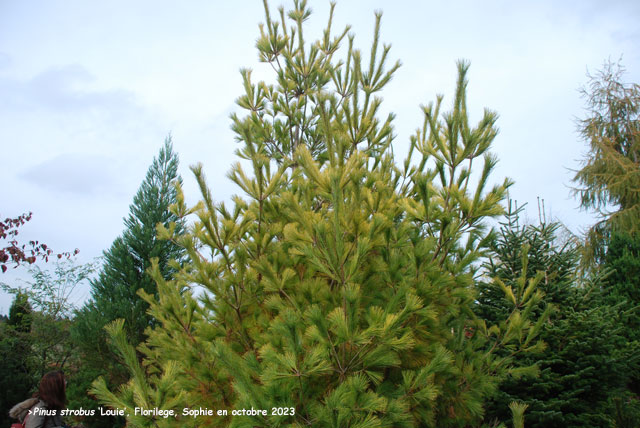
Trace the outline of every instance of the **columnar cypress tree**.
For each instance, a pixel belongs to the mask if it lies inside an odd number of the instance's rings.
[[[348,29],[331,38],[331,17],[322,39],[309,45],[303,39],[303,23],[311,14],[304,1],[296,1],[294,10],[273,19],[265,2],[266,21],[257,44],[261,60],[275,68],[275,84],[253,83],[248,69],[242,72],[245,94],[237,100],[247,115],[231,117],[241,147],[237,152],[252,169],[249,173],[237,162],[228,174],[246,196],[233,198],[233,207],[214,202],[200,166],[192,168],[202,190],[202,202],[190,209],[180,200],[173,210],[180,218],[194,212],[198,219],[186,235],[175,239],[187,249],[189,262],[169,281],[154,266],[158,296],[144,295],[158,324],[141,350],[146,356],[143,366],[137,362],[135,349],[127,344],[122,320],[109,326],[112,338],[131,371],[131,381],[115,395],[102,381],[95,382],[93,392],[109,405],[128,409],[130,426],[260,426],[369,427],[466,426],[483,418],[483,398],[494,390],[497,379],[509,370],[512,353],[535,348],[535,337],[542,324],[532,324],[526,316],[541,299],[534,286],[509,293],[518,304],[501,324],[490,326],[473,314],[475,275],[491,234],[483,225],[484,218],[500,215],[508,180],[487,190],[488,178],[497,160],[487,152],[496,132],[496,114],[487,110],[477,126],[469,124],[466,107],[467,63],[458,64],[458,79],[452,111],[440,114],[442,97],[424,109],[424,125],[411,140],[410,153],[402,165],[396,164],[391,148],[393,115],[379,120],[380,92],[400,64],[386,68],[389,46],[379,47],[379,14],[368,64],[349,35],[345,60],[334,60]],[[176,409],[179,415],[184,407],[228,410],[230,415],[169,418],[135,414],[134,407]],[[265,409],[267,414],[232,416],[231,409]],[[483,162],[476,179],[469,179],[476,163]],[[496,349],[507,349],[501,357]]]
[[[75,377],[79,384],[73,386],[71,397],[78,400],[77,405],[91,406],[85,395],[91,382],[99,375],[107,375],[113,384],[117,385],[126,379],[126,373],[107,344],[104,326],[116,319],[125,318],[127,339],[136,345],[145,339],[145,330],[156,321],[147,313],[148,305],[138,294],[139,290],[152,295],[156,294],[156,283],[147,272],[153,260],[157,260],[157,274],[169,278],[183,258],[183,250],[170,240],[157,239],[157,225],[167,226],[171,224],[178,236],[184,228],[183,222],[170,212],[169,207],[176,202],[177,192],[175,185],[182,183],[178,171],[178,156],[173,150],[171,138],[167,138],[157,157],[153,161],[147,172],[145,179],[134,197],[128,217],[124,220],[125,230],[121,236],[115,239],[110,249],[104,253],[104,264],[98,277],[91,281],[91,299],[76,315],[73,330],[74,338],[82,353],[83,370]]]

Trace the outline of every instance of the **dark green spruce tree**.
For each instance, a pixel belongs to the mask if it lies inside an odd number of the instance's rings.
[[[610,237],[602,266],[603,271],[607,273],[606,279],[602,285],[602,293],[605,303],[619,307],[618,313],[623,325],[623,335],[626,339],[629,346],[636,350],[629,362],[628,380],[626,393],[619,397],[615,397],[616,417],[617,427],[630,427],[640,425],[640,237],[629,233],[619,232],[613,232]]]
[[[106,376],[112,386],[118,385],[126,379],[126,372],[107,344],[105,326],[116,319],[124,319],[127,339],[135,345],[145,340],[145,330],[154,324],[154,318],[147,313],[148,305],[138,294],[140,290],[151,295],[156,294],[156,283],[148,273],[154,259],[159,273],[164,278],[170,278],[183,259],[183,250],[172,241],[157,238],[157,226],[169,227],[170,223],[177,236],[183,232],[184,224],[168,208],[177,201],[176,185],[182,183],[178,171],[178,159],[169,136],[147,171],[145,179],[134,197],[128,217],[124,221],[125,229],[121,236],[115,239],[109,250],[104,252],[104,264],[97,278],[91,281],[91,299],[76,314],[73,330],[73,335],[82,355],[83,367],[77,375],[76,384],[69,397],[76,398],[76,406],[97,406],[85,395],[91,382],[100,375]],[[101,420],[95,420],[92,426],[98,426]],[[111,424],[114,422],[104,420],[102,424]]]
[[[503,288],[536,283],[544,295],[535,312],[549,310],[552,314],[539,335],[547,346],[539,352],[515,356],[516,364],[526,367],[536,364],[538,376],[506,377],[488,405],[485,421],[504,420],[509,414],[508,404],[513,401],[527,403],[526,426],[531,428],[608,427],[616,420],[613,397],[626,398],[624,392],[634,348],[629,345],[624,336],[624,325],[619,306],[607,305],[599,291],[604,279],[596,277],[582,284],[576,274],[579,261],[579,247],[568,240],[562,241],[558,236],[560,224],[542,222],[538,225],[523,225],[518,223],[518,211],[509,213],[493,246],[494,254],[486,265],[488,277],[494,278],[491,283],[480,283],[477,312],[485,318],[497,321],[504,319],[514,304],[504,297]]]

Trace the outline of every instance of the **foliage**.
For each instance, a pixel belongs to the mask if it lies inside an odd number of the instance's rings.
[[[529,405],[523,403],[519,403],[514,401],[514,402],[510,403],[509,407],[512,413],[513,417],[513,428],[524,428],[524,414]]]
[[[30,348],[24,357],[28,362],[31,373],[38,379],[53,367],[60,369],[64,367],[75,352],[70,337],[69,328],[73,311],[75,307],[72,301],[72,295],[77,286],[88,279],[94,270],[94,265],[90,263],[83,265],[76,265],[73,260],[60,260],[55,263],[53,271],[44,270],[38,266],[28,268],[33,280],[24,281],[25,286],[14,286],[4,283],[0,283],[0,287],[6,292],[16,295],[16,299],[27,298],[30,306],[34,309],[30,312],[30,328],[22,333],[29,335]]]
[[[32,372],[28,365],[31,352],[31,342],[30,333],[32,321],[32,309],[26,294],[20,293],[15,295],[14,299],[10,308],[10,317],[5,321],[0,322],[0,359],[2,363],[0,367],[0,425],[7,426],[11,423],[7,413],[16,401],[16,397],[27,397],[35,383]]]
[[[16,238],[19,233],[18,229],[33,218],[30,211],[28,214],[22,214],[15,218],[5,218],[4,221],[0,221],[0,240],[5,240],[9,239],[8,245],[4,247],[0,247],[0,269],[3,273],[7,271],[8,267],[12,265],[16,267],[23,263],[33,264],[39,257],[43,260],[48,261],[50,256],[56,256],[58,260],[64,257],[68,259],[73,255],[77,255],[80,251],[77,249],[72,253],[66,252],[54,254],[54,251],[45,244],[38,241],[29,241],[29,243],[20,245]]]
[[[137,295],[139,288],[152,295],[155,291],[155,283],[147,273],[152,258],[157,258],[163,276],[168,277],[175,269],[169,265],[169,260],[181,258],[181,250],[173,242],[157,238],[156,228],[158,224],[168,225],[174,223],[178,235],[183,226],[169,210],[169,206],[176,201],[175,184],[181,182],[177,172],[178,160],[169,136],[149,168],[145,178],[134,198],[128,217],[124,220],[125,230],[121,236],[115,239],[110,249],[104,253],[104,265],[97,278],[91,281],[91,299],[78,313],[76,318],[78,339],[89,346],[86,351],[99,351],[103,346],[101,340],[98,350],[92,347],[93,340],[86,340],[97,336],[105,337],[102,332],[104,326],[115,319],[122,318],[127,321],[127,332],[131,341],[138,343],[144,339],[144,331],[152,322],[152,318],[146,313],[148,305]]]
[[[491,244],[492,255],[485,264],[485,276],[492,281],[479,283],[478,305],[475,310],[483,318],[494,322],[505,319],[513,304],[504,298],[504,292],[496,284],[516,288],[518,283],[524,284],[528,281],[536,282],[540,291],[545,295],[537,312],[550,305],[564,303],[571,293],[571,287],[575,281],[575,270],[580,256],[573,239],[565,239],[563,243],[557,238],[562,225],[555,223],[542,223],[538,226],[520,224],[520,215],[525,207],[514,207],[512,201],[509,201],[508,210],[500,224],[499,233]]]
[[[379,14],[368,65],[349,35],[344,60],[334,59],[349,29],[331,38],[333,7],[323,39],[308,45],[303,39],[303,24],[311,13],[303,0],[286,15],[282,8],[276,21],[265,2],[266,20],[257,43],[261,60],[274,67],[276,84],[252,83],[249,70],[242,70],[245,92],[237,101],[247,114],[231,116],[240,146],[238,153],[252,173],[237,162],[228,175],[246,195],[233,197],[233,207],[214,202],[200,165],[193,168],[204,199],[193,208],[187,208],[180,194],[173,211],[180,219],[194,213],[197,219],[186,235],[174,237],[187,250],[188,262],[168,281],[156,261],[152,268],[158,295],[141,292],[158,324],[138,351],[146,357],[141,365],[123,333],[127,322],[114,322],[108,330],[129,370],[132,379],[114,394],[100,378],[91,391],[110,406],[131,409],[136,407],[228,409],[229,416],[178,417],[178,421],[151,416],[127,418],[129,426],[270,426],[359,427],[466,426],[482,420],[484,397],[494,391],[497,381],[510,370],[513,354],[539,349],[534,339],[543,322],[534,324],[527,316],[540,299],[535,285],[511,294],[517,303],[505,321],[491,326],[473,314],[475,275],[493,234],[484,226],[483,219],[500,215],[509,180],[488,189],[488,178],[497,160],[487,152],[496,134],[496,114],[487,110],[476,127],[469,124],[466,107],[467,63],[460,62],[452,111],[440,113],[442,98],[424,108],[424,125],[412,139],[408,158],[398,167],[391,149],[393,115],[379,121],[380,93],[400,63],[385,68],[390,46],[379,47]],[[274,406],[288,409],[283,414],[231,416],[232,409],[264,409],[270,414]],[[161,230],[163,236],[173,236],[170,226]],[[472,167],[482,161],[479,172]]]
[[[71,300],[74,292],[81,283],[89,279],[95,270],[96,261],[81,265],[77,264],[72,260],[62,260],[54,262],[53,269],[43,269],[38,266],[33,266],[28,269],[33,280],[22,281],[24,285],[18,286],[0,282],[0,288],[6,292],[17,296],[22,295],[28,298],[34,309],[54,319],[66,319],[71,318],[75,309],[75,303]]]
[[[614,232],[610,239],[601,269],[609,274],[601,286],[604,301],[609,304],[618,307],[618,316],[624,328],[623,334],[627,342],[636,349],[640,349],[640,237],[626,233]],[[626,397],[616,397],[613,404],[616,408],[616,415],[621,421],[615,426],[622,427],[630,427],[640,419],[640,351],[639,351],[629,360],[627,392]],[[624,419],[629,421],[623,423]]]
[[[640,237],[628,233],[614,232],[610,239],[601,269],[607,273],[606,280],[601,284],[602,292],[605,302],[611,305],[616,305],[620,308],[619,315],[625,328],[624,333],[628,341],[640,343]],[[636,357],[634,368],[632,372],[632,383],[630,387],[634,394],[640,396],[640,359]]]
[[[588,110],[587,118],[580,122],[580,129],[583,137],[590,145],[590,150],[574,179],[581,187],[575,189],[584,208],[598,210],[602,219],[590,229],[586,238],[584,265],[608,275],[607,279],[597,286],[602,290],[603,303],[615,306],[618,311],[618,318],[624,327],[620,333],[626,340],[628,349],[638,349],[640,338],[637,332],[640,325],[640,298],[638,294],[639,286],[637,279],[640,260],[639,243],[640,204],[640,84],[623,82],[624,69],[621,65],[606,62],[602,71],[591,77],[588,87],[583,90]],[[611,405],[616,407],[616,426],[634,426],[640,418],[638,399],[640,392],[640,362],[637,357],[628,359],[627,377],[628,389],[625,397],[616,396],[611,398]]]
[[[115,239],[109,250],[104,253],[104,264],[97,278],[91,281],[91,298],[81,310],[77,312],[73,329],[74,340],[80,350],[83,366],[77,377],[79,384],[70,391],[69,397],[74,406],[86,408],[97,408],[97,403],[85,395],[92,381],[100,375],[107,376],[111,385],[115,387],[126,380],[126,372],[121,362],[108,346],[104,327],[112,321],[121,318],[126,320],[126,336],[136,345],[145,339],[144,329],[154,324],[154,318],[147,313],[148,305],[138,294],[139,289],[152,295],[156,292],[155,281],[147,274],[152,258],[156,260],[160,276],[169,277],[179,264],[184,251],[170,240],[157,239],[157,225],[171,226],[174,233],[179,236],[183,228],[183,222],[169,211],[169,206],[176,202],[177,195],[175,185],[181,182],[178,172],[178,158],[169,136],[147,171],[145,179],[134,197],[128,217],[124,220],[125,230],[121,236]],[[113,418],[98,417],[84,422],[94,427],[115,425]]]
[[[15,297],[9,311],[9,316],[7,320],[7,325],[13,327],[17,332],[26,333],[31,332],[32,320],[32,308],[27,294],[20,292],[15,295]]]
[[[614,233],[611,237],[604,260],[603,268],[609,271],[604,289],[605,294],[610,297],[612,302],[616,303],[622,300],[626,301],[628,308],[637,307],[640,303],[640,237],[635,237],[627,233]],[[632,324],[633,329],[640,329],[640,325]]]
[[[92,264],[77,265],[71,260],[61,260],[56,262],[52,271],[44,270],[37,266],[28,268],[33,280],[25,281],[25,285],[17,287],[6,284],[0,284],[5,291],[15,295],[8,321],[0,324],[0,358],[3,362],[0,377],[1,410],[3,416],[0,421],[9,422],[5,417],[10,407],[30,396],[42,375],[52,370],[63,370],[72,375],[77,368],[76,351],[70,338],[69,330],[73,309],[72,294],[76,287],[90,276],[94,268]]]
[[[614,423],[616,428],[634,428],[638,426],[638,421],[640,421],[640,400],[636,394],[630,393],[632,394],[623,394],[620,396],[612,397],[610,406],[614,408]]]
[[[540,281],[540,288],[545,293],[540,307],[553,308],[553,313],[540,335],[547,347],[537,353],[517,357],[516,364],[527,367],[535,363],[540,371],[537,377],[510,377],[505,380],[489,404],[487,411],[487,419],[504,419],[508,414],[507,405],[515,400],[528,404],[527,427],[609,427],[614,416],[610,399],[621,393],[628,375],[630,357],[637,351],[637,347],[629,346],[624,334],[624,324],[620,314],[620,307],[605,305],[598,289],[605,279],[596,276],[581,287],[576,273],[578,262],[578,247],[570,241],[562,243],[557,239],[559,224],[519,225],[517,211],[509,213],[493,246],[495,254],[487,265],[487,276],[496,278],[495,283],[511,284],[520,281]],[[488,318],[504,319],[504,312],[512,305],[505,299],[499,299],[499,289],[491,284],[481,284],[478,311]]]
[[[589,143],[590,149],[583,162],[582,169],[575,174],[574,181],[580,186],[573,191],[579,196],[582,208],[597,210],[601,216],[601,220],[590,229],[587,238],[587,252],[585,261],[601,261],[605,253],[607,240],[612,231],[627,231],[635,235],[639,232],[640,216],[640,85],[624,83],[622,77],[624,70],[619,64],[606,62],[603,69],[594,76],[589,76],[590,82],[582,91],[587,104],[587,117],[579,122],[579,129],[584,140]]]

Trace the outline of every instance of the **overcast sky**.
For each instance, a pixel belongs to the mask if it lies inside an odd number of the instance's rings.
[[[100,255],[123,230],[122,221],[151,161],[170,132],[179,155],[186,196],[194,203],[199,195],[188,166],[201,161],[216,199],[225,200],[238,191],[225,177],[237,148],[228,119],[242,90],[239,68],[251,67],[259,78],[272,78],[258,61],[254,45],[263,16],[262,1],[53,1],[0,0],[0,177],[2,181],[0,217],[13,217],[32,210],[33,218],[20,235],[23,241],[35,238],[62,252],[80,248],[79,262],[87,262]],[[351,23],[357,44],[368,52],[376,10],[383,10],[382,41],[392,44],[391,59],[400,59],[403,64],[384,93],[384,110],[397,113],[395,153],[405,153],[409,136],[422,122],[419,106],[433,100],[437,93],[445,94],[445,105],[450,105],[456,74],[455,61],[462,58],[470,61],[468,104],[472,117],[478,119],[484,106],[498,112],[500,133],[492,149],[500,159],[493,181],[507,176],[516,181],[509,194],[520,203],[529,202],[529,217],[537,218],[536,197],[544,198],[548,216],[558,219],[577,232],[591,224],[593,217],[580,211],[570,193],[571,178],[587,148],[576,133],[575,119],[584,115],[579,89],[586,81],[586,71],[597,71],[607,58],[620,59],[627,69],[626,80],[640,83],[640,1],[451,1],[348,1],[337,2],[334,29]],[[326,23],[329,1],[314,1],[307,39],[320,35],[319,30]],[[13,282],[26,271],[21,268],[0,276],[0,281]],[[11,299],[0,294],[0,313],[7,313]],[[87,296],[86,287],[76,298]]]

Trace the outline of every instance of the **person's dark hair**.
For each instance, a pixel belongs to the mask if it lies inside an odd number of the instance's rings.
[[[62,371],[56,371],[47,373],[43,376],[40,382],[38,391],[34,396],[40,399],[46,403],[49,410],[60,410],[64,408],[66,401],[66,392],[64,375]]]

